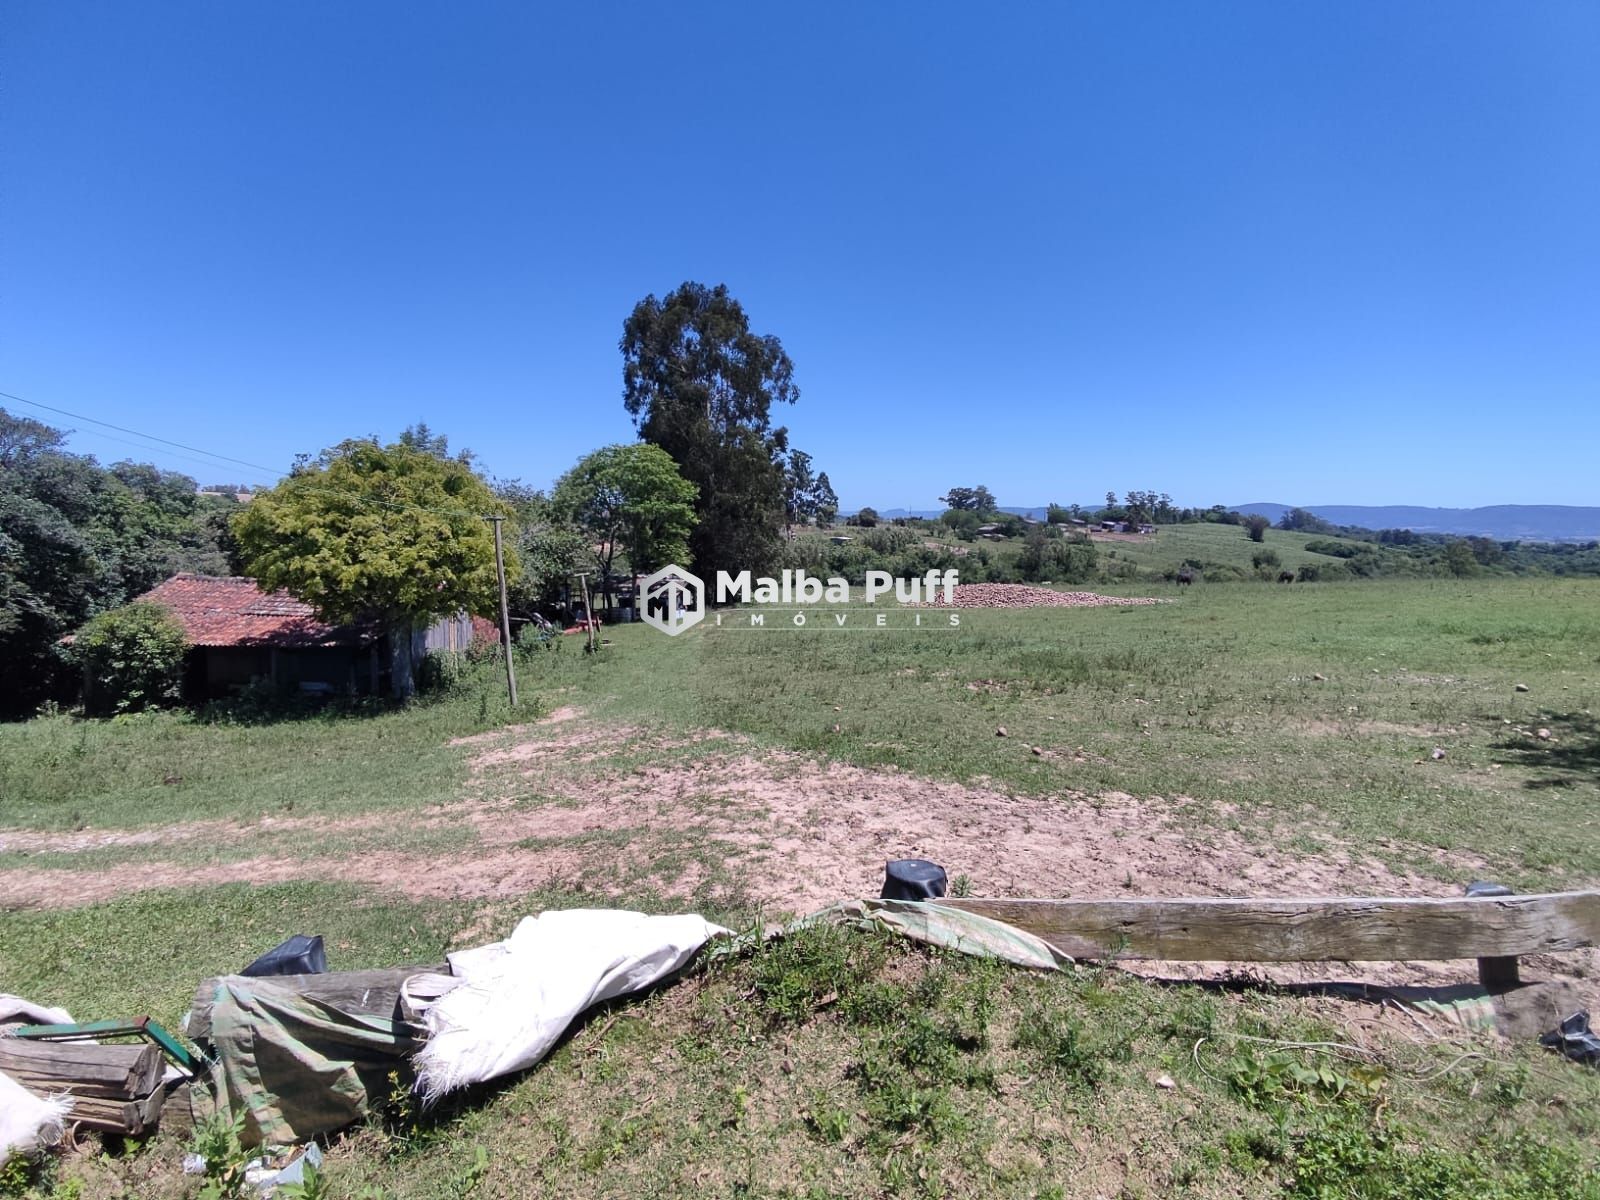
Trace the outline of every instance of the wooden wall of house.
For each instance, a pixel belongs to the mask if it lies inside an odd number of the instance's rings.
[[[463,612],[454,616],[441,618],[425,631],[423,641],[423,651],[463,652],[470,647],[473,637],[473,622],[469,615]]]

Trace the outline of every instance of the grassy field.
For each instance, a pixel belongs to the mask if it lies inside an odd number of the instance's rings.
[[[1306,564],[1337,566],[1342,560],[1305,550],[1305,543],[1318,540],[1318,535],[1268,528],[1261,543],[1252,542],[1243,527],[1213,524],[1159,526],[1157,534],[1130,541],[1104,541],[1097,543],[1100,554],[1112,562],[1131,563],[1142,571],[1157,574],[1176,570],[1188,560],[1227,565],[1249,573],[1253,570],[1252,556],[1267,550],[1277,554],[1284,568],[1295,570]]]
[[[420,961],[506,933],[520,915],[548,905],[606,902],[674,912],[692,905],[729,924],[806,907],[832,885],[859,893],[904,844],[935,846],[974,890],[1092,893],[1100,885],[1165,891],[1281,888],[1308,878],[1345,891],[1369,877],[1445,893],[1486,872],[1522,890],[1600,881],[1600,587],[1585,582],[1497,580],[1156,587],[1162,606],[963,613],[961,629],[797,630],[776,612],[763,630],[705,625],[674,640],[631,626],[594,658],[568,643],[523,665],[527,709],[511,715],[486,669],[461,694],[390,713],[233,724],[172,713],[97,723],[56,717],[0,728],[0,987],[94,1017],[149,1012],[175,1020],[200,976],[232,969],[291,932],[324,932],[337,968]],[[568,1195],[1593,1196],[1596,1077],[1528,1048],[1361,1028],[1353,1005],[1248,991],[1154,985],[1115,971],[1042,978],[852,935],[813,934],[600,1015],[533,1074],[429,1117],[398,1110],[335,1147],[327,1176],[333,1196]],[[193,1195],[175,1138],[134,1153],[75,1159],[58,1173],[92,1195]],[[1033,836],[1061,851],[1033,873],[991,850]]]
[[[1130,571],[1135,579],[1158,579],[1192,561],[1231,568],[1254,575],[1253,556],[1267,550],[1277,553],[1282,567],[1293,570],[1309,564],[1342,569],[1341,559],[1305,550],[1305,545],[1326,536],[1268,528],[1262,543],[1252,542],[1242,526],[1205,523],[1160,526],[1154,535],[1093,536],[1103,572],[1115,579]],[[954,537],[936,534],[932,538],[954,549],[982,549],[999,561],[1013,560],[1022,550],[1022,540],[963,542]]]

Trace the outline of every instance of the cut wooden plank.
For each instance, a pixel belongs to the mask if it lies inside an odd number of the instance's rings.
[[[1501,957],[1572,950],[1600,944],[1600,891],[1517,896],[1441,898],[1186,899],[1137,899],[1115,900],[948,898],[938,902],[1012,924],[1036,935],[1073,957],[1109,960],[1118,958],[1187,961],[1335,961],[1430,960]]]
[[[83,1096],[74,1097],[71,1108],[66,1119],[69,1124],[76,1123],[96,1130],[140,1136],[157,1128],[165,1095],[159,1090],[149,1096],[130,1100]]]
[[[328,1004],[345,1012],[393,1018],[397,1016],[400,989],[406,979],[418,973],[448,973],[448,966],[443,963],[348,972],[333,972],[311,975],[293,975],[242,979],[247,984],[272,984]],[[218,987],[224,980],[242,978],[229,976],[203,980],[195,992],[185,1033],[192,1039],[209,1039],[211,1007]]]
[[[99,1044],[84,1042],[48,1042],[0,1036],[0,1069],[34,1091],[127,1099],[148,1095],[155,1087],[164,1071],[160,1049],[150,1044]]]

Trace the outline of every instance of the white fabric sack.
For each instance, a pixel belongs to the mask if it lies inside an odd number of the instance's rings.
[[[71,1101],[66,1096],[51,1100],[41,1099],[4,1073],[0,1073],[0,1166],[15,1153],[30,1153],[53,1144],[62,1136],[65,1118],[70,1111]]]
[[[620,910],[576,909],[546,912],[521,922],[508,940],[448,956],[452,972],[462,983],[427,1006],[420,1016],[429,1036],[415,1058],[418,1090],[429,1104],[453,1090],[527,1068],[540,1060],[579,1014],[596,1003],[645,988],[683,967],[709,938],[729,931],[696,915],[651,916]]]
[[[48,1007],[35,1004],[11,994],[0,994],[0,1024],[72,1024],[72,1017],[65,1009]]]

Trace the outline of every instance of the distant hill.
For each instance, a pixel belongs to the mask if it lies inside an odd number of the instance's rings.
[[[1585,541],[1600,538],[1600,507],[1548,505],[1502,505],[1465,509],[1406,506],[1300,505],[1305,509],[1334,524],[1360,526],[1371,529],[1406,528],[1417,532],[1486,537],[1498,540],[1545,541]],[[1292,506],[1276,503],[1250,503],[1236,506],[1241,513],[1262,515],[1275,522]]]

